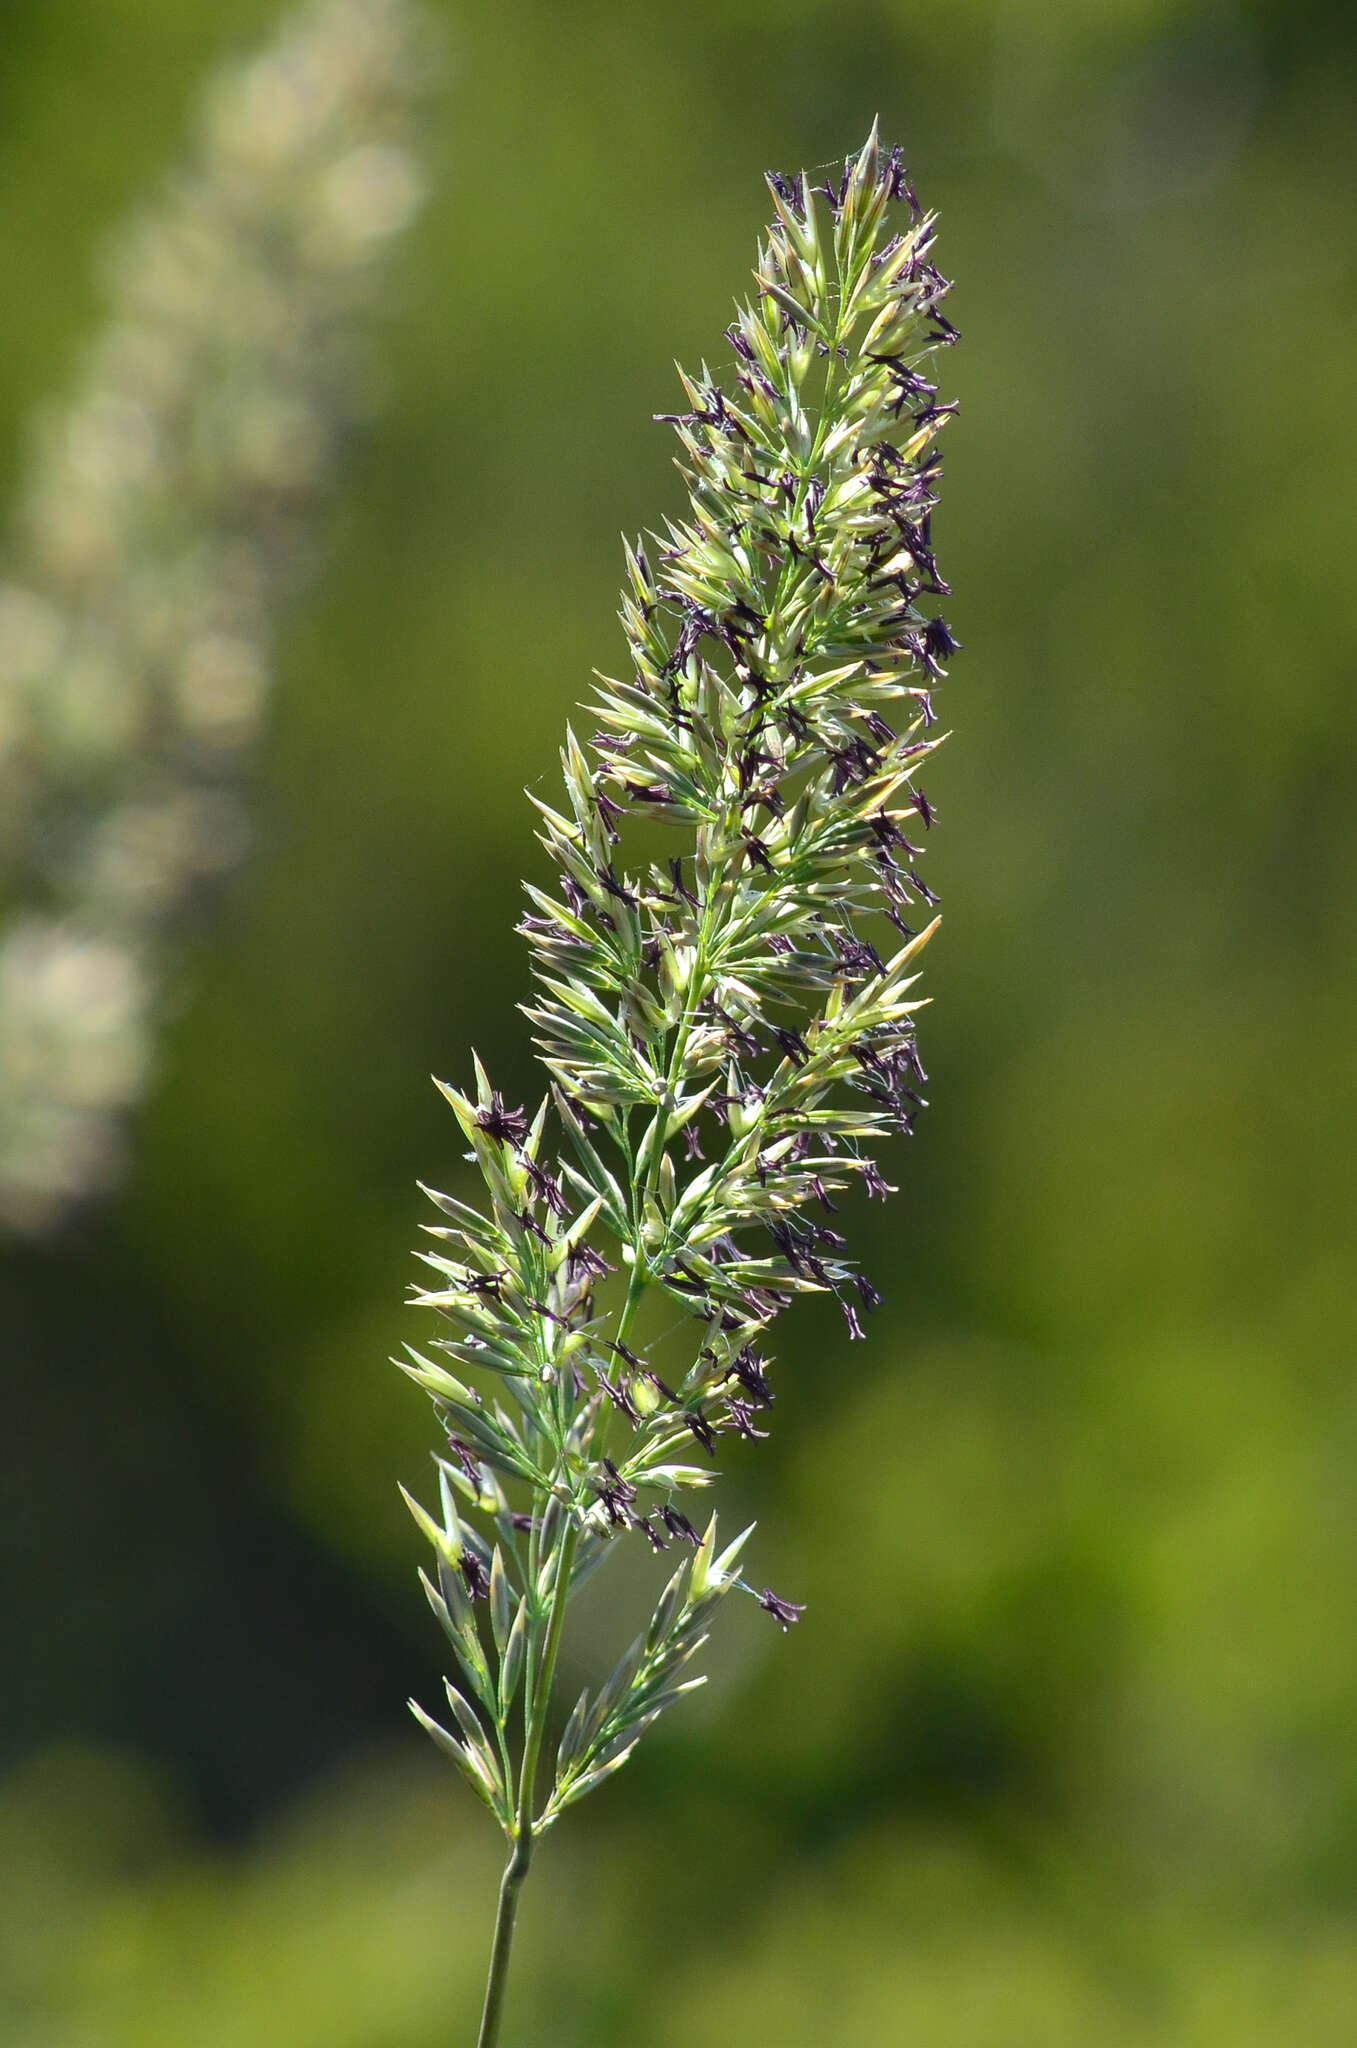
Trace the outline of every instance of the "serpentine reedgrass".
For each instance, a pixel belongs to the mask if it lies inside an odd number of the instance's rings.
[[[939,473],[934,440],[951,412],[920,366],[958,336],[940,309],[948,286],[930,259],[935,221],[921,211],[898,151],[882,150],[876,132],[827,184],[769,176],[775,220],[759,253],[756,294],[728,330],[734,382],[683,377],[688,409],[675,416],[691,516],[628,551],[622,615],[633,667],[627,680],[600,679],[590,744],[566,733],[563,807],[538,803],[555,889],[528,888],[536,998],[528,1008],[549,1087],[536,1113],[508,1106],[478,1060],[472,1093],[443,1085],[485,1187],[482,1207],[436,1192],[434,1282],[415,1297],[453,1327],[402,1366],[431,1397],[443,1432],[436,1512],[405,1496],[434,1556],[424,1589],[457,1660],[447,1725],[411,1708],[495,1816],[508,1842],[479,2044],[497,2042],[518,1898],[538,1841],[565,1811],[625,1764],[647,1727],[702,1679],[686,1675],[719,1603],[736,1587],[751,1594],[785,1631],[802,1608],[739,1574],[748,1531],[721,1548],[714,1516],[701,1534],[679,1502],[708,1483],[724,1436],[760,1437],[774,1395],[764,1337],[793,1295],[824,1289],[839,1298],[851,1340],[880,1298],[827,1218],[853,1178],[881,1198],[892,1191],[867,1145],[913,1126],[926,1078],[915,1039],[915,969],[937,900],[915,865],[935,811],[915,779],[936,745],[932,693],[956,641],[925,601],[944,593],[929,532]],[[568,1603],[588,1573],[628,1536],[683,1556],[648,1622],[601,1688],[583,1691],[545,1751]],[[647,1296],[671,1303],[690,1337],[645,1336]],[[628,864],[638,827],[662,852],[655,864]]]
[[[342,444],[367,407],[361,334],[387,293],[391,252],[424,196],[416,117],[429,79],[429,22],[412,0],[309,0],[256,56],[228,65],[210,80],[196,153],[158,206],[124,229],[110,257],[110,314],[73,401],[45,419],[30,478],[14,578],[0,581],[0,1094],[0,1224],[35,1234],[118,1177],[125,1113],[142,1093],[165,1000],[169,933],[206,884],[241,858],[249,832],[238,790],[244,751],[264,712],[279,599],[295,582]]]

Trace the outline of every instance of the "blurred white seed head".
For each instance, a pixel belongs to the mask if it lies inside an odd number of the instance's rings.
[[[0,953],[0,1221],[24,1231],[48,1228],[70,1201],[110,1184],[122,1163],[121,1128],[109,1109],[136,1098],[148,1066],[147,1015],[150,991],[143,967],[127,944],[79,929],[78,925],[24,918],[8,926]]]
[[[385,291],[392,246],[417,214],[427,185],[419,154],[419,111],[436,68],[430,26],[416,0],[311,0],[286,17],[270,46],[209,80],[195,149],[159,202],[115,236],[106,264],[110,312],[74,397],[39,418],[10,573],[0,583],[0,898],[10,913],[0,932],[0,1222],[42,1230],[71,1202],[117,1177],[119,1120],[144,1087],[168,932],[202,880],[232,866],[249,841],[237,784],[242,756],[267,706],[277,606],[306,563],[308,526],[349,431],[370,406],[363,375],[363,332]]]

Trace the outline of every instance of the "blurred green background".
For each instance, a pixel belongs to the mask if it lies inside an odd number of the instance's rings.
[[[791,1637],[737,1615],[712,1650],[713,1683],[544,1851],[527,1897],[508,2037],[550,2048],[871,2042],[885,2048],[1340,2048],[1357,2040],[1357,1286],[1353,1264],[1357,331],[1357,39],[1350,7],[1318,0],[691,1],[505,0],[493,10],[450,6],[435,195],[409,243],[383,343],[385,410],[350,471],[319,575],[290,619],[253,796],[259,844],[183,960],[183,992],[122,1196],[44,1246],[0,1256],[4,1681],[0,1723],[0,2033],[20,2048],[428,2048],[472,2039],[499,1856],[491,1825],[404,1715],[439,1667],[396,1484],[426,1470],[428,1412],[383,1361],[402,1334],[420,1177],[455,1183],[461,1148],[426,1076],[464,1077],[474,1042],[517,1100],[528,1092],[519,880],[535,856],[523,786],[552,783],[557,738],[593,667],[618,661],[619,536],[678,510],[666,431],[675,357],[714,360],[764,213],[760,172],[841,156],[879,115],[936,207],[964,345],[943,366],[960,399],[937,534],[964,647],[942,701],[954,735],[928,786],[943,815],[929,870],[947,919],[928,961],[931,1110],[899,1168],[900,1197],[856,1224],[888,1306],[850,1352],[833,1308],[787,1318],[773,1441],[731,1461],[724,1514],[758,1514],[757,1569],[810,1610]],[[175,158],[204,68],[272,25],[262,0],[7,0],[0,66],[0,501],[17,487],[30,408],[66,389],[98,314],[94,255]],[[591,1666],[611,1640],[602,1599],[573,1648]]]

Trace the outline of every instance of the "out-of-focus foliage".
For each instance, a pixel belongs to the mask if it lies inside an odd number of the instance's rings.
[[[828,1311],[787,1318],[777,1443],[740,1460],[740,1485],[807,1620],[790,1638],[733,1619],[710,1696],[540,1862],[507,2032],[532,2043],[927,2041],[931,2048],[1288,2048],[1350,2039],[1357,1876],[1357,1566],[1353,1111],[1354,499],[1354,48],[1347,10],[1266,0],[970,0],[952,7],[696,4],[683,11],[520,1],[456,18],[444,192],[416,229],[389,360],[390,411],[331,539],[329,573],[281,654],[281,686],[254,802],[263,844],[197,962],[126,1197],[97,1232],[5,1263],[7,1582],[5,1886],[29,1915],[2,1950],[5,2031],[43,2048],[215,2040],[417,2047],[468,2036],[491,1907],[482,1813],[424,1767],[400,1702],[429,1676],[396,1475],[420,1483],[424,1418],[385,1366],[421,1174],[455,1187],[458,1147],[426,1078],[480,1045],[508,1089],[527,1079],[518,880],[531,852],[528,804],[592,667],[616,660],[617,537],[679,506],[659,412],[742,286],[762,204],[756,171],[840,156],[878,110],[937,206],[965,351],[940,528],[959,629],[931,864],[945,903],[924,1036],[933,1094],[890,1212],[853,1220],[886,1296],[866,1361]],[[0,480],[15,477],[19,420],[80,355],[91,250],[161,169],[202,66],[267,26],[263,4],[15,0],[1,87],[2,262],[25,282],[0,333]]]

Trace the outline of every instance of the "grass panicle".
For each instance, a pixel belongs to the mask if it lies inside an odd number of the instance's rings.
[[[939,432],[951,415],[924,367],[958,336],[941,308],[949,286],[931,261],[934,222],[877,135],[828,182],[769,176],[774,220],[758,256],[756,293],[727,331],[731,373],[682,376],[685,408],[672,416],[691,504],[687,520],[626,548],[627,676],[598,680],[588,740],[566,733],[561,800],[536,804],[555,884],[527,891],[536,994],[527,1008],[547,1085],[535,1111],[508,1105],[478,1060],[470,1089],[443,1086],[484,1189],[479,1207],[440,1192],[418,1305],[440,1312],[442,1333],[402,1363],[433,1400],[442,1432],[436,1513],[411,1502],[437,1566],[425,1587],[457,1660],[449,1725],[414,1711],[495,1814],[510,1843],[481,2042],[496,2040],[518,1891],[538,1835],[627,1760],[647,1727],[697,1683],[688,1671],[719,1601],[740,1587],[786,1631],[801,1607],[739,1576],[744,1535],[718,1552],[714,1516],[701,1536],[682,1502],[711,1483],[726,1438],[763,1438],[774,1395],[766,1332],[795,1295],[833,1293],[855,1340],[880,1297],[834,1226],[835,1195],[857,1180],[875,1197],[891,1192],[872,1147],[914,1127],[926,1078],[916,1039],[918,958],[937,924],[919,862],[936,814],[918,779],[938,742],[932,696],[957,642],[934,603],[947,594],[932,547]],[[573,1590],[620,1541],[682,1554],[646,1627],[599,1690],[580,1695],[538,1787],[564,1616]],[[643,1339],[637,1317],[647,1296],[668,1301],[688,1339]]]

